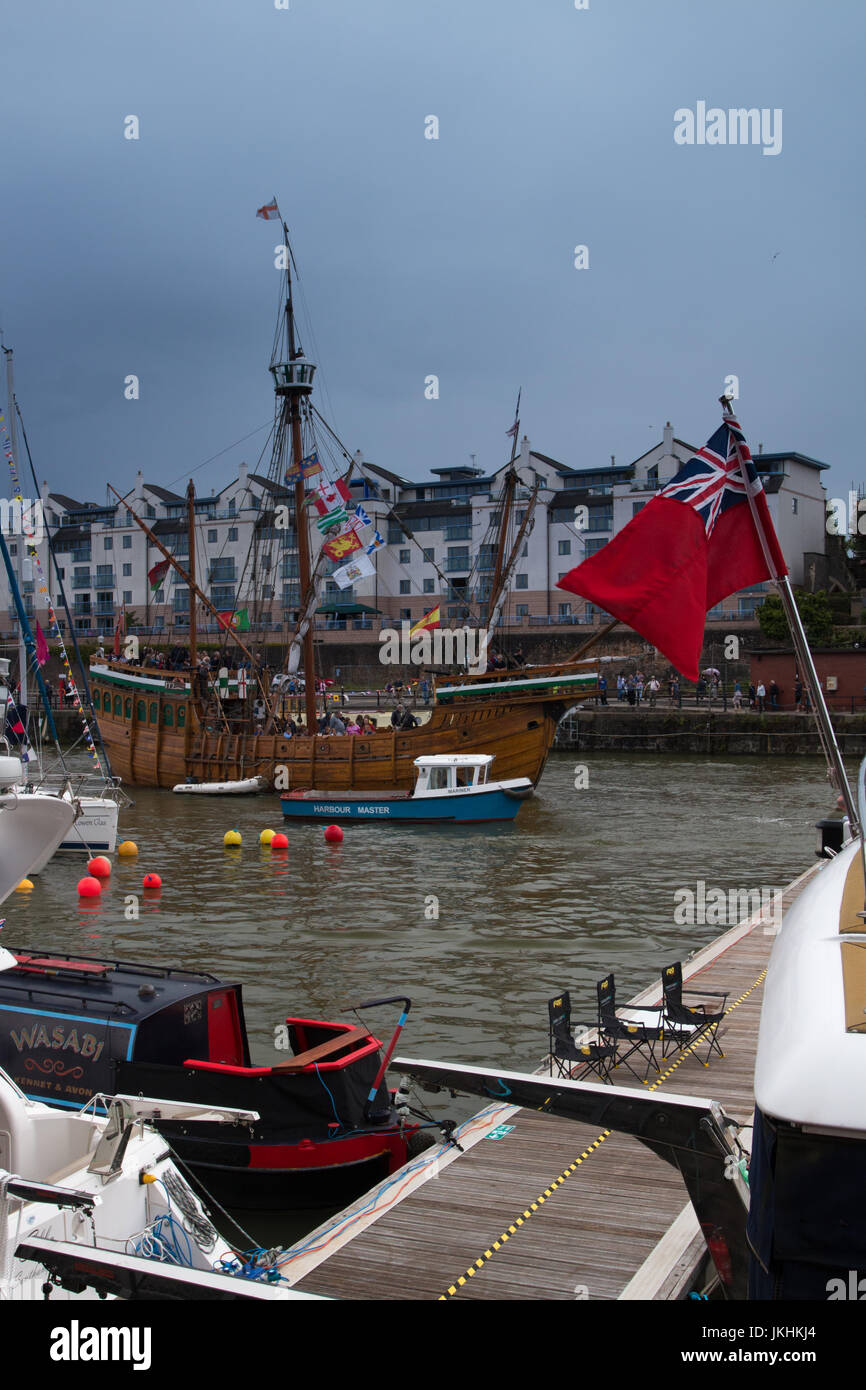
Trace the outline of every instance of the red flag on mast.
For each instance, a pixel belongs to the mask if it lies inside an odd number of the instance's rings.
[[[606,545],[559,581],[558,587],[576,593],[611,613],[656,646],[688,679],[697,680],[707,611],[732,593],[756,583],[788,573],[771,520],[763,487],[736,418],[726,414],[722,426],[630,523]],[[765,536],[766,554],[751,509],[752,503]],[[748,495],[740,464],[741,457],[748,479]]]

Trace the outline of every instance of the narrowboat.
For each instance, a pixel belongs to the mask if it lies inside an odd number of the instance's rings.
[[[409,1000],[372,1000],[358,1008],[400,1002],[400,1019],[383,1061],[380,1041],[364,1025],[289,1016],[276,1032],[282,1059],[272,1066],[252,1066],[240,984],[181,969],[33,951],[25,953],[4,952],[5,967],[0,961],[0,1064],[27,1097],[70,1110],[82,1107],[97,1093],[157,1096],[173,1101],[255,1110],[260,1117],[249,1127],[204,1125],[165,1119],[160,1130],[208,1193],[237,1209],[296,1209],[345,1203],[405,1163],[418,1127],[401,1123],[383,1079],[388,1057],[408,1014]]]

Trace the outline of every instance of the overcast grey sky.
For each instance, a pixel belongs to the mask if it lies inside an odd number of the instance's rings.
[[[851,0],[725,0],[593,0],[581,11],[572,0],[295,0],[283,11],[272,0],[6,1],[2,25],[3,216],[0,225],[0,324],[15,354],[17,392],[41,476],[56,490],[103,501],[106,479],[125,490],[140,467],[149,481],[181,485],[192,469],[272,417],[272,393],[267,368],[277,301],[276,225],[254,218],[275,193],[289,222],[316,341],[303,344],[320,366],[318,405],[350,448],[412,479],[473,454],[486,470],[504,461],[517,388],[523,385],[522,427],[537,449],[580,468],[630,461],[659,439],[665,419],[696,445],[714,432],[725,375],[739,376],[741,421],[754,450],[796,449],[833,464],[828,486],[837,493],[865,475],[857,441],[863,365],[864,6]],[[760,145],[675,144],[675,111],[706,107],[782,110],[781,151],[765,155]],[[265,430],[195,474],[199,492],[225,485],[242,459],[255,467]],[[126,375],[140,377],[140,400],[124,400]],[[123,138],[126,116],[139,117],[140,139]],[[439,400],[424,399],[427,375],[439,376]],[[575,246],[588,246],[589,268],[575,270]],[[425,139],[427,116],[439,118],[439,140]]]

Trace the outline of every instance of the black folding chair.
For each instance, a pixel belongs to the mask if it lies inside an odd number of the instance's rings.
[[[613,972],[597,983],[598,1014],[599,1031],[602,1038],[617,1046],[617,1058],[614,1066],[624,1063],[636,1078],[644,1084],[652,1066],[659,1073],[661,1069],[656,1056],[656,1048],[661,1050],[661,1060],[665,1060],[664,1051],[665,1042],[677,1040],[664,1025],[664,1010],[659,1007],[631,1009],[633,1013],[644,1017],[620,1018],[616,1011],[615,977]],[[642,1056],[647,1064],[642,1076],[628,1059],[636,1053]]]
[[[561,995],[548,1001],[549,1030],[550,1073],[553,1077],[555,1065],[560,1076],[571,1076],[577,1067],[581,1065],[605,1082],[616,1057],[616,1046],[602,1042],[576,1043],[572,1029],[569,991],[564,991]]]
[[[688,1006],[683,1003],[683,983],[681,962],[676,962],[663,969],[662,978],[665,1016],[672,1028],[687,1028],[692,1031],[687,1046],[698,1042],[705,1036],[709,1044],[704,1065],[708,1067],[711,1054],[715,1050],[721,1059],[724,1055],[718,1041],[718,1031],[726,1012],[727,993],[697,990],[689,986],[687,994],[722,1001],[714,1010],[707,1004]]]

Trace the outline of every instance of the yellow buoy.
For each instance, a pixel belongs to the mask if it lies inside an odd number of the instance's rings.
[[[226,832],[224,839],[224,844],[226,847],[233,846],[240,846],[242,843],[242,838],[240,833],[235,829]]]
[[[33,891],[34,886],[33,882],[28,878],[24,878],[17,886],[15,892],[26,893]]]
[[[272,829],[264,829],[260,834],[259,840],[262,845],[268,846],[270,845],[275,833]]]
[[[117,848],[116,853],[120,856],[133,856],[138,854],[138,848],[134,841],[124,840]]]

